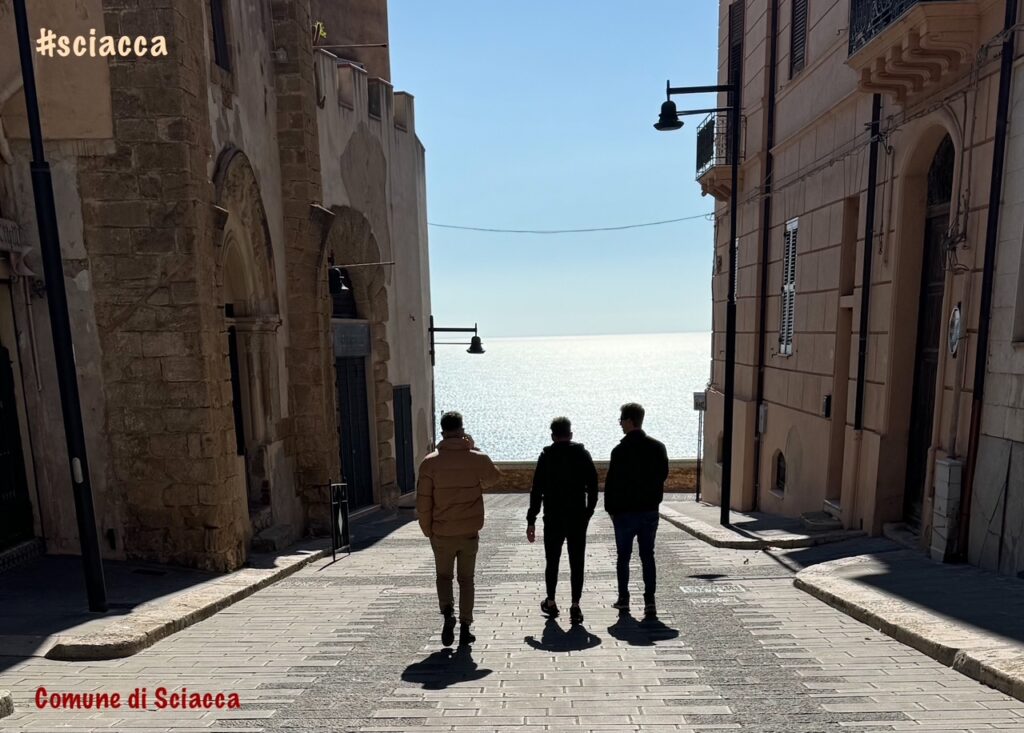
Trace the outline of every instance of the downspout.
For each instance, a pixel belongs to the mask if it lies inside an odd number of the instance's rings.
[[[1006,0],[999,85],[990,188],[987,217],[985,249],[977,341],[968,448],[963,495],[960,503],[957,552],[957,559],[967,559],[970,537],[970,509],[977,463],[991,317],[996,249],[998,241],[998,228],[1004,169],[1009,107],[1012,77],[1019,0]]]
[[[872,100],[872,118],[869,129],[870,135],[869,162],[866,201],[861,303],[859,322],[859,337],[857,377],[854,416],[854,441],[856,458],[854,464],[854,478],[851,515],[859,513],[859,492],[861,476],[861,460],[863,445],[863,409],[866,379],[866,365],[869,323],[869,309],[871,282],[872,259],[874,248],[874,228],[877,190],[878,162],[880,139],[881,95],[874,94]],[[863,527],[863,517],[859,518],[859,526]]]
[[[772,151],[775,143],[775,128],[777,69],[777,51],[779,0],[772,0],[770,11],[768,86],[766,120],[764,181],[762,196],[761,253],[759,322],[756,397],[754,462],[754,510],[759,508],[761,481],[761,461],[763,445],[763,435],[761,431],[761,415],[764,404],[765,356],[767,333],[768,264],[770,253],[771,237],[774,158]]]
[[[860,432],[863,428],[863,409],[866,379],[866,366],[869,320],[869,306],[871,283],[871,272],[874,243],[876,196],[880,139],[881,94],[874,94],[872,101],[872,119],[870,125],[870,142],[866,205],[864,251],[861,288],[862,292],[859,325],[859,341],[854,423],[854,430]]]

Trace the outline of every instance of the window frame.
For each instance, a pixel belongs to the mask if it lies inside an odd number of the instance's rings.
[[[780,297],[779,354],[783,356],[791,356],[793,352],[793,344],[795,329],[796,276],[799,235],[799,218],[793,218],[786,222],[784,232],[782,260],[782,279]]]

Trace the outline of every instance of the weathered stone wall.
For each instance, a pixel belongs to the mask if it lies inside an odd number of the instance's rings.
[[[333,217],[323,206],[314,58],[310,30],[312,23],[309,1],[273,0],[272,9],[276,62],[277,136],[281,167],[285,243],[288,249],[287,270],[289,343],[287,350],[289,377],[289,402],[292,424],[290,450],[297,462],[297,486],[306,514],[306,523],[322,524],[327,504],[325,485],[339,477],[334,381],[331,365],[330,303],[322,248]]]
[[[101,347],[107,412],[105,430],[111,450],[111,483],[122,504],[125,549],[128,556],[222,570],[238,567],[246,556],[248,524],[232,443],[232,414],[219,307],[214,298],[214,264],[211,257],[211,187],[206,171],[208,150],[205,71],[200,65],[205,42],[203,6],[159,2],[141,9],[131,0],[104,0],[106,29],[113,34],[165,34],[169,57],[110,61],[115,143],[113,154],[82,158],[79,176],[85,235]]]

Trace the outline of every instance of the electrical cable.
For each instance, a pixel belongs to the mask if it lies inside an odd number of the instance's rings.
[[[432,227],[459,230],[497,233],[520,234],[532,234],[543,235],[627,230],[637,228],[657,226],[699,219],[713,220],[714,212],[707,213],[666,220],[617,226],[571,229],[510,229],[456,225],[430,222],[428,225]]]

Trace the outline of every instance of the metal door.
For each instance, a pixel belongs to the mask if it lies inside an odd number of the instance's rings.
[[[908,443],[907,468],[904,492],[904,517],[908,524],[918,528],[921,524],[923,499],[928,467],[928,457],[932,436],[941,329],[944,320],[942,311],[945,274],[945,248],[952,192],[955,149],[947,135],[940,144],[929,169],[927,191],[927,206],[922,261],[916,346]]]
[[[914,526],[920,526],[922,506],[928,463],[928,452],[931,444],[942,313],[944,274],[942,245],[948,222],[948,210],[927,219],[919,310],[907,463],[907,474],[904,497],[904,513],[906,521]]]
[[[33,518],[29,495],[20,435],[13,368],[8,350],[0,343],[0,550],[33,537]]]
[[[346,357],[336,359],[336,386],[338,397],[338,427],[340,434],[340,458],[344,479],[348,486],[350,508],[355,509],[373,504],[373,484],[366,365],[365,357]]]
[[[412,409],[411,387],[406,385],[394,387],[393,398],[396,439],[397,480],[401,493],[407,493],[415,490],[415,474],[413,440]]]

